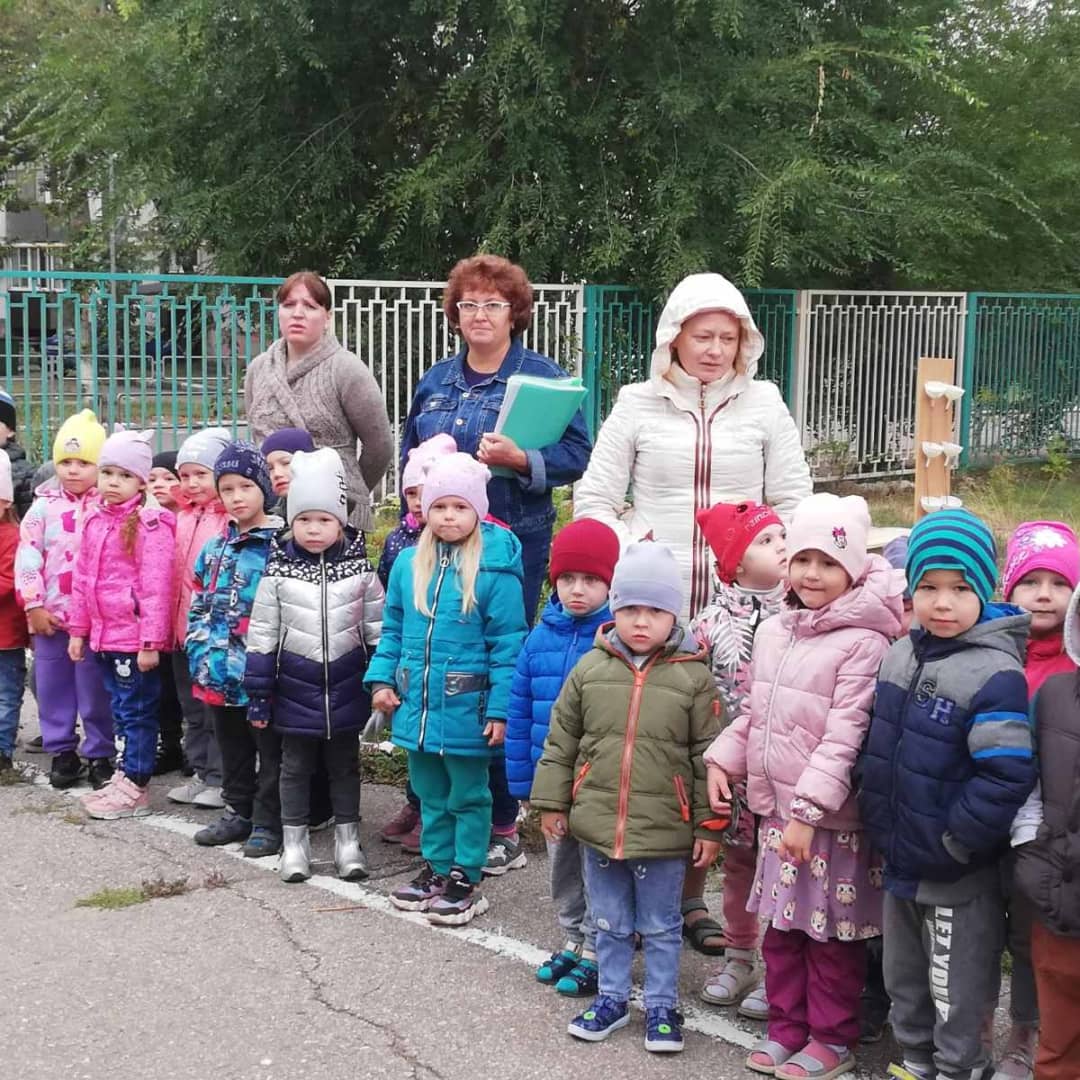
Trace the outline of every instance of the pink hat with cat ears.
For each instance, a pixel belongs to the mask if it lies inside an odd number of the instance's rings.
[[[143,431],[127,430],[118,424],[113,433],[104,441],[98,460],[98,470],[111,466],[122,469],[147,483],[152,467],[153,454],[152,443],[154,433],[150,430]]]

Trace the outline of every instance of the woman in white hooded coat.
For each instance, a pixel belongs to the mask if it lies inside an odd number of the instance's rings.
[[[714,558],[696,522],[696,512],[716,504],[750,500],[771,505],[784,520],[789,519],[798,503],[812,492],[811,477],[795,424],[775,384],[754,378],[765,342],[740,291],[722,275],[706,273],[687,276],[671,293],[659,319],[649,381],[622,387],[615,406],[600,430],[585,474],[574,490],[574,518],[595,518],[615,528],[623,545],[646,537],[666,544],[674,553],[683,575],[683,621],[697,614],[712,599]],[[710,917],[703,896],[706,873],[688,865],[683,892],[684,932],[696,950],[713,956],[723,953],[722,927]],[[767,1005],[762,996],[755,1013],[747,1007],[745,1014],[760,1018]]]
[[[682,570],[684,587],[683,620],[694,615],[710,601],[713,573],[710,548],[695,521],[696,512],[718,503],[750,500],[771,505],[785,521],[813,487],[796,426],[775,384],[754,378],[765,342],[740,291],[721,275],[708,273],[688,276],[672,291],[658,322],[649,381],[623,387],[613,409],[601,428],[586,472],[574,491],[575,518],[594,518],[614,527],[623,544],[649,537],[670,546]],[[625,506],[628,491],[633,505]]]

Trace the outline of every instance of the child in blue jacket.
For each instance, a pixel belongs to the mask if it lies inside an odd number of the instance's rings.
[[[391,572],[380,643],[365,676],[374,708],[394,715],[392,741],[408,751],[410,779],[421,802],[423,868],[417,878],[392,892],[389,900],[400,909],[425,911],[434,924],[461,925],[487,910],[488,902],[477,889],[488,854],[492,801],[487,772],[493,749],[503,743],[513,668],[525,636],[520,542],[510,531],[483,521],[488,511],[488,468],[459,452],[439,459],[425,476],[422,505],[426,523],[418,545],[401,553]]]
[[[561,529],[553,544],[550,559],[550,579],[555,591],[519,655],[511,689],[506,744],[506,766],[511,796],[525,801],[529,799],[536,764],[543,752],[553,706],[571,669],[593,646],[598,628],[613,619],[607,600],[612,575],[619,556],[619,540],[613,530],[598,521],[583,518]],[[596,996],[598,980],[595,946],[596,928],[591,919],[583,876],[583,847],[569,835],[558,843],[548,841],[551,892],[560,925],[567,936],[565,945],[536,970],[536,978],[568,996]]]

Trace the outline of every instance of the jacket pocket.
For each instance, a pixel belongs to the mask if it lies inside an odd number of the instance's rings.
[[[396,690],[399,696],[403,698],[408,694],[410,679],[410,671],[407,666],[399,665],[395,673]]]
[[[689,823],[691,819],[690,805],[684,782],[681,776],[677,775],[673,777],[673,782],[680,810],[681,821]]]
[[[584,782],[591,768],[591,762],[585,762],[577,774],[572,785],[571,800],[576,800],[579,790]]]

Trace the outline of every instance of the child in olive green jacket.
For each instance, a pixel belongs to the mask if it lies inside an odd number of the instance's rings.
[[[600,994],[590,1008],[570,1023],[569,1034],[588,1041],[600,1041],[627,1023],[635,931],[642,936],[645,955],[646,1049],[675,1052],[683,1047],[677,996],[682,920],[680,900],[687,858],[692,853],[695,866],[707,866],[717,857],[724,821],[716,819],[708,804],[703,753],[720,729],[721,706],[707,662],[707,655],[675,621],[682,606],[681,576],[671,552],[661,544],[633,544],[616,565],[609,598],[615,621],[599,628],[594,648],[576,664],[556,701],[544,750],[536,770],[530,803],[541,811],[544,835],[556,841],[570,833],[585,846],[585,882],[597,928]]]

